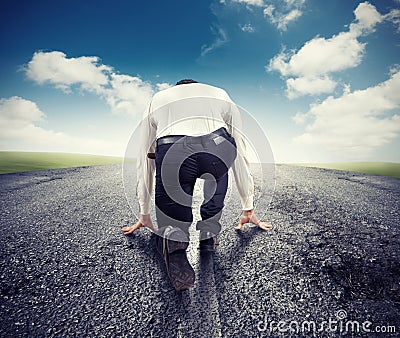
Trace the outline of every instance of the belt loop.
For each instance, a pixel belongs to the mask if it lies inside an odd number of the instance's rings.
[[[209,134],[207,135],[201,136],[201,143],[204,149],[208,149],[207,145],[207,141],[212,140],[212,137],[209,137],[213,134]]]
[[[183,144],[184,148],[187,148],[187,140],[188,136],[184,136],[183,139],[184,137]]]

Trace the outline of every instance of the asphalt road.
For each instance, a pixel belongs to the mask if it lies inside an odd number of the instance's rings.
[[[135,221],[124,194],[120,165],[108,165],[1,175],[0,236],[1,274],[0,337],[58,337],[79,336],[102,337],[190,337],[337,336],[344,335],[349,320],[357,330],[356,322],[367,330],[397,330],[392,335],[360,332],[353,336],[394,336],[400,332],[400,216],[400,179],[314,168],[277,166],[277,185],[273,201],[266,209],[270,196],[264,196],[257,203],[260,212],[273,223],[274,229],[268,233],[247,225],[240,233],[232,230],[240,213],[238,200],[233,192],[225,209],[219,250],[213,257],[199,256],[195,230],[189,250],[190,260],[195,267],[197,278],[196,286],[189,291],[177,292],[171,286],[160,258],[155,251],[153,234],[143,229],[128,238],[121,234],[120,228]],[[327,330],[329,321],[332,331]],[[312,323],[317,326],[314,333]]]

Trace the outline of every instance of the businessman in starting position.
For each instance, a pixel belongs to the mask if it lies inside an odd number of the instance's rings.
[[[217,242],[217,236],[221,229],[220,220],[228,185],[228,169],[232,168],[242,207],[242,214],[235,229],[240,230],[245,223],[252,223],[264,230],[272,229],[268,222],[261,222],[255,214],[253,205],[254,183],[249,167],[248,152],[244,139],[240,111],[223,89],[189,80],[181,80],[173,87],[161,91],[155,94],[146,110],[141,126],[141,134],[139,144],[140,149],[137,161],[138,195],[140,210],[139,219],[135,225],[122,227],[122,232],[128,236],[141,227],[147,227],[155,231],[150,217],[151,199],[154,183],[154,169],[155,173],[155,202],[158,227],[157,248],[164,259],[169,277],[176,290],[185,290],[194,285],[195,273],[187,258],[186,251],[189,240],[189,227],[193,221],[192,210],[192,199],[194,186],[197,178],[204,178],[204,200],[200,208],[201,220],[197,222],[196,229],[200,231],[200,250],[213,251]]]

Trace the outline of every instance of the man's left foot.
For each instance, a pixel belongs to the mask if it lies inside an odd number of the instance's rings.
[[[166,265],[167,272],[170,278],[172,284],[177,291],[187,290],[193,286],[195,282],[195,273],[187,258],[186,250],[188,246],[186,236],[182,230],[178,228],[167,227],[164,232],[162,238],[160,235],[157,239],[157,249],[162,256]],[[174,238],[174,240],[168,239],[170,238]]]

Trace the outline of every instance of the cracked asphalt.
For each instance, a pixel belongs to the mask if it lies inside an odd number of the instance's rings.
[[[189,291],[176,292],[168,280],[164,266],[155,250],[154,236],[144,228],[127,238],[119,231],[122,226],[132,224],[136,219],[125,198],[120,164],[0,175],[1,199],[0,253],[1,257],[0,336],[5,337],[231,337],[303,336],[336,337],[346,333],[337,331],[280,331],[276,325],[279,321],[295,323],[314,321],[319,326],[323,321],[336,320],[339,324],[347,321],[370,322],[369,330],[376,330],[377,326],[393,326],[397,332],[378,336],[397,336],[400,331],[400,216],[400,179],[332,170],[281,165],[276,166],[276,190],[272,203],[268,205],[270,196],[263,196],[257,203],[258,212],[273,223],[273,230],[266,232],[247,226],[239,233],[232,230],[240,213],[239,199],[231,197],[222,217],[223,228],[218,252],[213,256],[201,256],[197,249],[197,235],[194,228],[188,256],[196,271],[197,279],[195,287]],[[377,336],[377,333],[353,332],[353,336]]]

